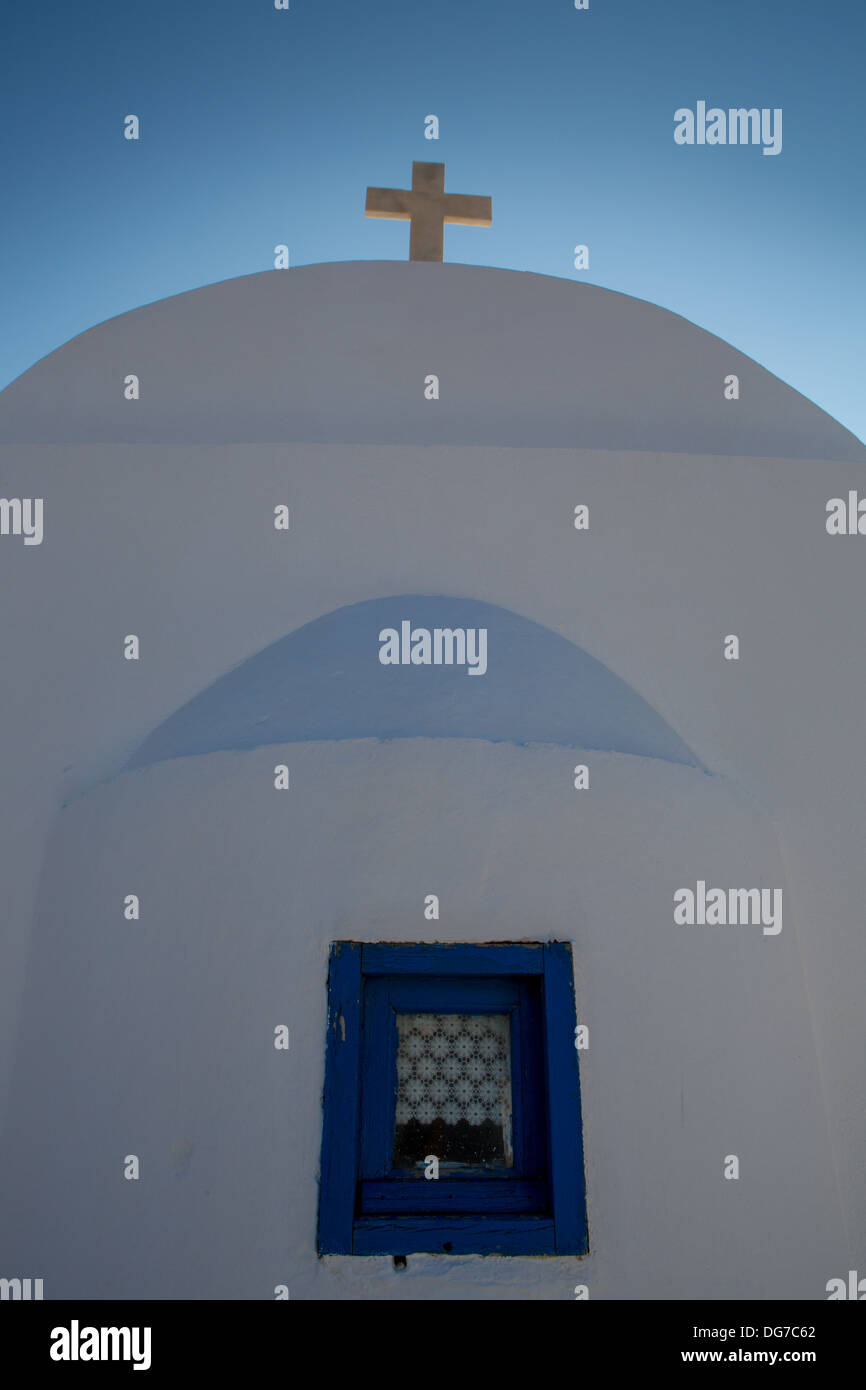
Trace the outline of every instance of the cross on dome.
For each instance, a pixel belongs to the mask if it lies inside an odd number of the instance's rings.
[[[389,218],[410,221],[410,260],[443,261],[444,224],[492,226],[492,201],[490,197],[471,195],[445,194],[445,164],[414,161],[411,190],[368,187],[365,213],[366,217]]]

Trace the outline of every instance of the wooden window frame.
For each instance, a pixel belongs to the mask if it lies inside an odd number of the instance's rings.
[[[571,945],[567,943],[423,944],[372,944],[344,941],[331,944],[328,984],[329,997],[318,1239],[319,1254],[404,1255],[419,1253],[539,1255],[583,1255],[588,1250],[580,1095]],[[461,1011],[461,1000],[466,1011],[513,1012],[515,1170],[504,1178],[488,1174],[422,1184],[390,1169],[395,1077],[395,1011]]]

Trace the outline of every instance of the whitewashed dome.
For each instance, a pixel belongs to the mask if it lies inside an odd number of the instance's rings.
[[[231,279],[146,305],[89,329],[43,359],[0,394],[0,443],[329,443],[495,445],[847,460],[866,460],[864,444],[825,412],[727,343],[666,309],[596,286],[532,273],[446,263],[361,261],[318,264]],[[140,378],[141,398],[132,403],[123,396],[123,378],[131,372]],[[740,400],[724,400],[723,381],[731,372],[740,378]],[[426,401],[422,383],[432,373],[440,378],[440,400]]]

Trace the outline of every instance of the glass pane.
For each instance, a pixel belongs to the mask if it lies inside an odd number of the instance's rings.
[[[393,1166],[400,1168],[421,1167],[429,1154],[451,1167],[480,1166],[507,1168],[513,1165],[510,1018],[508,1014],[479,1015],[418,1013],[397,1015],[398,1045],[397,1059],[398,1083]]]

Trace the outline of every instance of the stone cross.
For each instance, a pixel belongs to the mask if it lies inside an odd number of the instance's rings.
[[[488,227],[492,225],[492,201],[490,197],[444,193],[445,165],[414,161],[412,167],[412,190],[404,190],[368,187],[365,213],[367,217],[410,220],[410,260],[443,261],[444,223]]]

